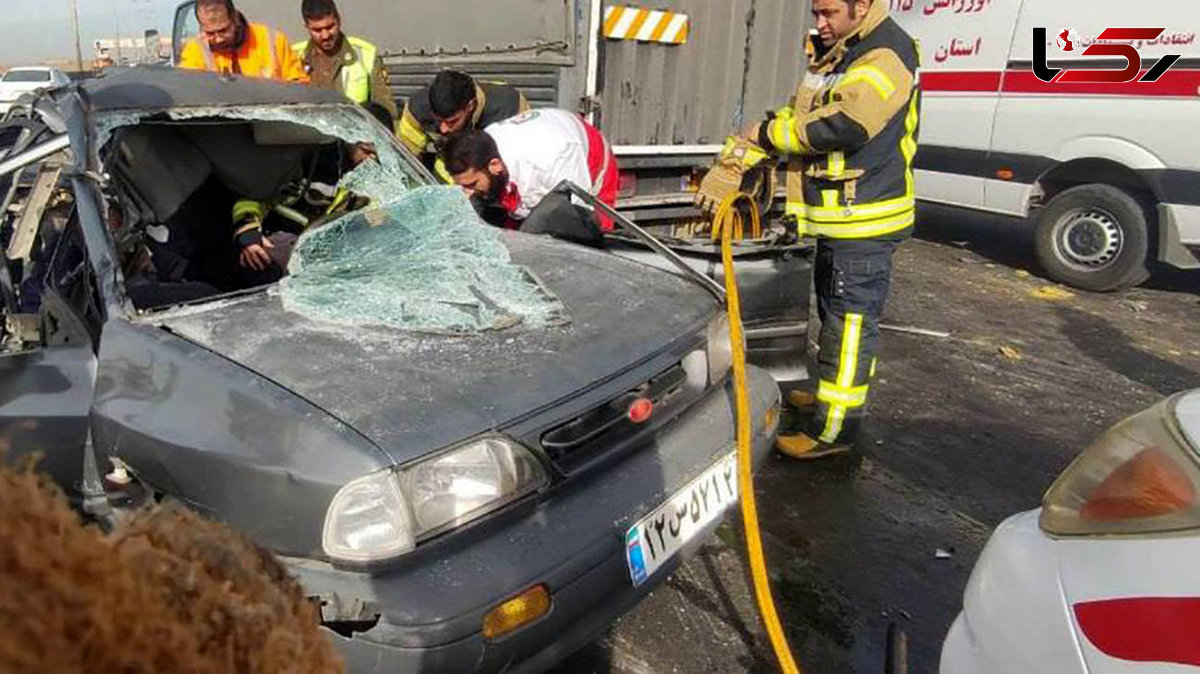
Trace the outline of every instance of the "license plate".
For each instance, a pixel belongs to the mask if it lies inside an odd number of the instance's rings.
[[[628,530],[625,538],[627,561],[634,586],[641,586],[664,564],[707,526],[722,516],[729,507],[738,501],[737,456],[735,452],[723,458]]]

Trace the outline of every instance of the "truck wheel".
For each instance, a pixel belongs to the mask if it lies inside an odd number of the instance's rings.
[[[1071,188],[1055,196],[1037,216],[1035,238],[1036,253],[1041,266],[1051,279],[1083,289],[1100,292],[1117,290],[1137,285],[1149,278],[1148,259],[1148,223],[1145,209],[1137,199],[1116,187],[1100,184],[1090,184]]]

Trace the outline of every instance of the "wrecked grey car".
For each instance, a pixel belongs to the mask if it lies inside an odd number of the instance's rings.
[[[280,557],[299,578],[354,671],[532,670],[548,666],[597,637],[693,551],[737,499],[728,328],[720,301],[697,283],[608,253],[480,225],[459,191],[437,186],[372,117],[329,92],[192,73],[137,68],[48,94],[12,113],[0,127],[4,327],[0,342],[0,446],[9,447],[8,461],[39,453],[42,466],[93,514],[108,519],[153,500],[174,499],[237,528]],[[246,199],[266,206],[265,238],[290,231],[299,237],[269,250],[281,278],[264,283],[239,262],[231,211]],[[774,438],[780,391],[767,372],[749,369],[755,453],[761,461]]]

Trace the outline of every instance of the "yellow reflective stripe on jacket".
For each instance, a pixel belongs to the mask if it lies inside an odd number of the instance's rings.
[[[232,211],[232,217],[235,224],[249,218],[260,221],[266,217],[266,206],[261,202],[249,199],[240,199],[234,203]]]
[[[883,201],[840,206],[836,204],[831,205],[811,206],[804,204],[797,204],[803,211],[798,214],[808,221],[831,224],[861,222],[893,217],[915,209],[915,196],[905,196]],[[823,201],[825,192],[833,192],[837,195],[837,190],[824,190]]]
[[[909,108],[905,121],[905,135],[901,141],[901,150],[906,162],[905,178],[906,182],[906,195],[915,195],[913,167],[914,158],[918,147],[916,139],[916,132],[919,120],[919,102],[920,90],[914,90],[910,101]]]
[[[350,191],[344,188],[339,188],[336,189],[334,197],[324,213],[327,215],[332,214],[346,202],[351,195]]]
[[[830,179],[839,180],[845,175],[845,152],[837,151],[829,153],[827,161],[827,172]]]
[[[405,144],[409,150],[418,155],[425,152],[428,141],[428,137],[418,121],[417,121],[410,111],[406,108],[398,125],[401,139]]]
[[[445,183],[449,185],[455,185],[453,177],[449,172],[442,157],[438,157],[435,161],[434,166],[434,174]]]
[[[845,219],[834,221],[816,221],[806,217],[812,208],[802,203],[788,202],[785,208],[785,215],[795,218],[800,236],[821,236],[831,238],[867,238],[886,235],[901,231],[915,224],[915,209],[908,209],[893,217],[864,220]]]
[[[915,212],[910,212],[905,215],[895,218],[879,221],[874,221],[863,223],[828,223],[802,222],[804,232],[811,236],[834,238],[868,238],[886,235],[904,230],[912,226],[915,222]]]
[[[852,389],[857,372],[863,319],[863,314],[847,313],[845,319],[836,385],[836,390],[847,390]],[[824,431],[819,439],[823,442],[834,443],[841,433],[848,405],[833,404],[828,411]]]
[[[870,85],[880,96],[886,102],[896,91],[896,86],[890,77],[882,70],[874,66],[864,65],[850,68],[839,81],[835,89],[839,89],[858,82],[864,82]]]
[[[776,150],[786,154],[796,154],[802,152],[801,140],[796,127],[796,120],[793,116],[789,118],[777,118],[771,121],[768,126],[768,137]]]

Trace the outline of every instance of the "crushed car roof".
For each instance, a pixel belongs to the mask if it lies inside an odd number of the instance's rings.
[[[340,93],[296,84],[249,78],[225,76],[205,72],[182,70],[166,67],[129,67],[105,70],[101,76],[86,81],[80,85],[91,109],[98,111],[114,110],[159,109],[222,105],[350,104]]]

